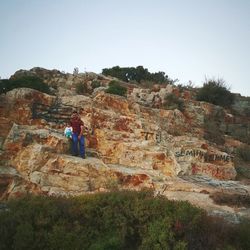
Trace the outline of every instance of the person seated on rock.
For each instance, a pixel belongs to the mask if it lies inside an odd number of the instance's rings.
[[[72,151],[74,156],[77,156],[78,154],[78,145],[79,147],[80,155],[84,160],[85,158],[85,142],[83,134],[84,126],[84,124],[79,115],[77,111],[73,111],[70,121],[70,126],[71,126],[73,131],[72,134]]]
[[[64,131],[64,135],[68,138],[72,139],[72,136],[73,130],[70,124],[70,122],[68,122],[66,126]]]

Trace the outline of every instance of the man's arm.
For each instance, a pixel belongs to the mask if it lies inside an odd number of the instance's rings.
[[[84,125],[81,125],[80,128],[81,128],[80,133],[79,135],[81,135],[79,136],[83,135]]]
[[[79,136],[78,135],[79,140],[83,134],[84,126],[84,124],[81,120],[80,126],[80,130],[81,128]]]

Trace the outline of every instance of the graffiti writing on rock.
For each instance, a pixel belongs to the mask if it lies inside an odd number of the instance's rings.
[[[217,154],[211,153],[197,149],[191,149],[187,150],[183,150],[175,152],[175,156],[177,157],[188,156],[197,157],[203,159],[204,159],[205,162],[218,161],[222,161],[227,162],[232,161],[233,158],[234,157],[227,154]]]
[[[161,133],[159,132],[151,132],[143,131],[142,133],[141,131],[142,137],[146,140],[153,140],[157,142],[158,143],[162,142],[161,141]]]

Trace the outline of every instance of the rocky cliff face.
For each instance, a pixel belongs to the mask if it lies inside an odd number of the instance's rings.
[[[249,215],[249,209],[216,205],[210,196],[217,191],[239,195],[249,195],[250,187],[235,180],[237,175],[235,168],[234,152],[237,147],[243,143],[234,135],[236,127],[241,129],[240,123],[246,136],[250,134],[250,118],[243,114],[238,116],[211,104],[198,102],[193,99],[191,91],[182,91],[169,85],[152,89],[139,88],[138,86],[128,85],[129,90],[127,97],[108,94],[103,91],[111,79],[100,75],[92,74],[80,74],[76,76],[59,72],[55,70],[51,71],[39,68],[35,68],[29,71],[18,71],[13,77],[23,74],[37,75],[53,88],[54,95],[48,95],[35,90],[22,88],[12,90],[0,96],[0,141],[1,151],[0,182],[0,199],[6,199],[26,193],[41,193],[51,195],[77,195],[89,192],[103,191],[115,188],[123,188],[140,189],[145,187],[154,189],[157,194],[162,194],[174,199],[186,199],[214,213],[221,213],[235,218],[239,215]],[[63,136],[63,130],[66,122],[73,110],[78,110],[83,121],[88,128],[86,135],[87,159],[81,159],[70,155],[70,141]],[[75,91],[78,82],[89,85],[97,79],[100,84],[100,88],[88,91],[88,95],[77,95]],[[169,108],[164,98],[167,94],[172,94],[182,99],[184,103],[182,110]]]

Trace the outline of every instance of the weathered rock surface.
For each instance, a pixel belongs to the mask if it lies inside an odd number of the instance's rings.
[[[52,87],[56,87],[56,96],[51,96],[32,89],[15,89],[0,96],[0,199],[6,199],[28,193],[42,193],[50,195],[78,195],[88,192],[103,191],[118,188],[140,189],[145,187],[154,189],[156,194],[162,194],[172,199],[187,200],[215,214],[221,214],[235,221],[241,216],[249,216],[249,208],[237,208],[215,204],[209,195],[217,192],[244,193],[249,196],[250,190],[248,186],[234,180],[237,176],[233,159],[233,152],[242,142],[230,134],[235,126],[241,127],[237,121],[244,121],[248,125],[249,119],[238,118],[219,107],[206,103],[194,101],[191,93],[187,91],[181,92],[172,86],[155,86],[153,90],[143,89],[129,85],[129,90],[127,98],[105,93],[102,87],[91,95],[76,95],[74,87],[81,81],[90,84],[92,80],[98,79],[104,87],[112,79],[94,74],[81,74],[77,75],[65,74],[55,70],[51,71],[33,67],[33,70],[16,72],[15,77],[21,74],[29,74],[39,76]],[[63,136],[63,131],[65,123],[70,117],[72,110],[78,110],[81,117],[87,128],[85,132],[88,159],[82,159],[70,155],[70,141]],[[184,110],[175,109],[171,110],[164,106],[164,97],[171,92],[184,100]],[[223,143],[218,144],[215,140],[221,136]],[[208,126],[208,122],[212,122],[212,129]]]
[[[234,222],[238,222],[242,216],[250,218],[250,208],[242,206],[243,207],[238,207],[234,205],[231,206],[227,205],[219,205],[215,203],[211,197],[212,194],[220,192],[222,194],[226,194],[243,195],[247,196],[250,192],[250,186],[242,184],[236,181],[222,181],[199,175],[188,176],[181,178],[176,178],[170,181],[166,180],[160,192],[164,195],[173,200],[183,200],[188,201],[194,205],[198,206],[208,211],[208,213],[214,215],[218,216],[222,216],[227,219]]]

